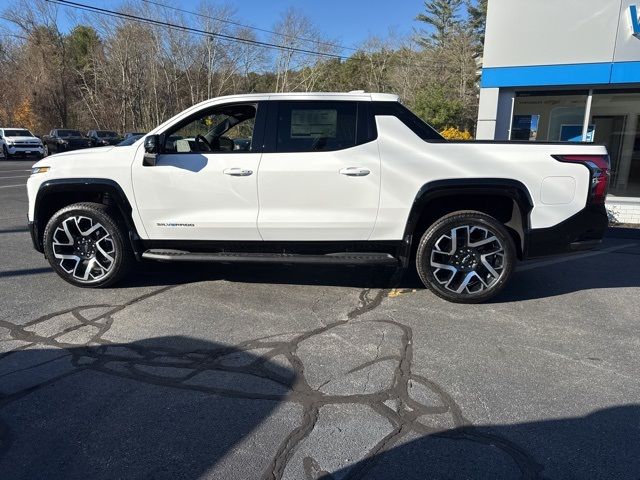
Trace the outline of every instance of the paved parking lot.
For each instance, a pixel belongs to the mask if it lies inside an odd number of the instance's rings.
[[[301,266],[140,265],[138,272],[116,288],[99,290],[77,289],[57,278],[41,255],[32,250],[26,226],[26,180],[31,161],[0,161],[0,479],[58,478],[373,479],[479,478],[639,479],[640,472],[640,239],[632,234],[611,236],[600,251],[521,265],[510,287],[492,304],[469,306],[449,304],[417,286],[416,280],[387,270]]]

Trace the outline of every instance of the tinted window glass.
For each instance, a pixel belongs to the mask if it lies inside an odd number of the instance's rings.
[[[71,137],[75,136],[80,137],[82,136],[81,132],[76,130],[57,130],[57,135],[60,137]]]
[[[256,105],[226,105],[203,111],[191,117],[174,128],[167,133],[163,152],[168,153],[232,153],[252,151],[252,143],[254,131],[256,112]]]
[[[395,116],[400,120],[417,135],[425,141],[434,141],[441,142],[446,141],[437,131],[404,106],[398,102],[374,102],[374,111],[375,115],[384,115]]]
[[[17,137],[24,136],[29,137],[34,136],[28,130],[24,129],[8,129],[4,131],[4,136],[7,137]]]
[[[134,134],[136,135],[131,135],[124,140],[117,144],[117,146],[127,146],[132,145],[137,141],[145,135],[142,134]]]
[[[307,102],[299,101],[279,102],[278,115],[276,152],[295,152],[328,151],[344,149],[356,146],[356,128],[357,106],[356,102],[343,102],[321,101]]]

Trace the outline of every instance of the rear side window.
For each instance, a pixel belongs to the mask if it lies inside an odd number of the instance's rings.
[[[374,115],[381,115],[395,116],[401,121],[419,137],[426,141],[437,142],[447,142],[438,132],[399,102],[374,102]]]
[[[357,102],[307,101],[284,101],[279,103],[278,111],[276,152],[297,152],[332,151],[350,148],[356,145]]]

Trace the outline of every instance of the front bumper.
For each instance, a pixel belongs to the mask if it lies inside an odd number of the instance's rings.
[[[29,235],[31,235],[31,242],[33,243],[33,247],[40,253],[44,253],[44,249],[39,239],[38,226],[33,222],[28,222],[29,231]]]
[[[44,249],[42,244],[39,239],[39,234],[36,223],[32,221],[28,221],[28,227],[32,242],[35,250],[41,253],[44,253]]]
[[[43,147],[39,145],[35,145],[32,147],[23,147],[7,146],[7,150],[10,155],[43,155],[44,151]]]
[[[567,253],[595,248],[600,244],[609,224],[607,213],[604,205],[588,205],[587,207],[558,225],[548,228],[530,230],[525,249],[525,258],[533,258],[557,254]]]
[[[93,146],[91,145],[86,143],[78,144],[58,144],[60,143],[56,144],[56,151],[59,152],[64,152],[77,150],[82,149],[90,148]]]

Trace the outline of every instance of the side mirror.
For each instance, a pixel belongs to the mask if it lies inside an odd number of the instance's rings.
[[[145,138],[144,143],[144,148],[145,152],[143,160],[143,166],[156,166],[156,158],[160,148],[160,135],[150,135]]]

